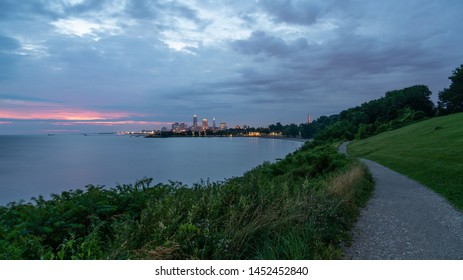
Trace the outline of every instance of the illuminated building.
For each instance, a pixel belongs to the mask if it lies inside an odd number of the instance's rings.
[[[141,133],[144,134],[150,134],[151,135],[155,133],[155,131],[153,130],[141,130]]]
[[[214,116],[213,121],[213,130],[217,129],[216,128],[216,121]]]
[[[282,132],[272,132],[268,135],[273,136],[281,136],[282,134]]]
[[[193,119],[193,129],[195,129],[198,125],[197,121],[197,117],[196,114],[194,114]]]
[[[227,128],[227,123],[220,123],[220,129],[222,130],[226,130]]]
[[[182,122],[183,123],[180,123],[178,128],[180,132],[186,131],[187,129],[187,125],[186,124]]]
[[[205,118],[203,118],[202,123],[202,128],[203,130],[207,130],[208,128],[208,120]]]
[[[311,123],[310,114],[309,114],[307,118],[307,124],[310,124]]]

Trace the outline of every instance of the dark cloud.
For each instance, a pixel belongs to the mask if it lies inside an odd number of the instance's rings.
[[[241,87],[276,94],[282,94],[299,93],[304,95],[312,89],[325,87],[325,91],[330,91],[334,80],[338,85],[343,84],[349,79],[357,79],[362,82],[369,77],[376,79],[382,74],[394,73],[406,76],[427,72],[431,69],[441,69],[448,63],[442,61],[442,57],[438,50],[426,48],[421,41],[397,41],[385,42],[382,37],[377,38],[358,35],[352,33],[340,34],[335,39],[319,44],[309,45],[304,38],[288,43],[283,39],[260,32],[254,32],[247,40],[239,40],[232,42],[232,46],[235,51],[250,56],[264,68],[271,71],[257,76],[255,70],[251,71],[247,69],[241,72],[243,80],[230,82],[238,88]],[[267,60],[255,60],[262,55],[276,59],[272,64]],[[385,79],[377,84],[384,84]]]
[[[78,15],[91,11],[102,10],[104,7],[108,2],[108,0],[87,0],[80,3],[79,3],[75,5],[70,5],[64,6],[63,13],[63,14],[70,15]],[[110,0],[109,3],[111,2]]]
[[[45,15],[51,17],[55,17],[57,14],[47,9],[42,1],[35,0],[27,1],[3,0],[0,3],[0,21],[12,20],[25,19],[35,18],[39,15]]]
[[[313,58],[317,63],[320,70],[341,72],[350,77],[354,75],[373,75],[395,71],[405,68],[411,70],[421,69],[435,67],[440,64],[439,58],[433,56],[433,50],[427,50],[415,42],[394,42],[386,43],[378,39],[352,35],[353,36],[341,36],[336,40],[319,47],[318,56]]]
[[[2,0],[0,3],[0,20],[13,20],[36,19],[42,17],[53,19],[57,19],[63,16],[78,15],[83,13],[102,9],[108,1],[106,0],[87,0],[77,4],[73,5],[68,4],[64,1],[32,0],[23,1],[7,0]]]
[[[264,0],[259,2],[261,6],[271,17],[273,21],[279,22],[283,22],[295,24],[299,24],[308,25],[312,24],[316,21],[318,16],[320,12],[320,7],[316,5],[311,1],[297,0]]]
[[[105,5],[112,2],[107,0],[86,0],[79,3],[71,4],[64,1],[31,0],[26,1],[2,0],[0,3],[0,20],[14,20],[35,19],[42,17],[53,19],[56,19],[69,16],[78,16],[90,12],[100,11],[104,9]]]
[[[231,42],[232,48],[237,51],[244,54],[252,54],[256,55],[260,54],[264,54],[268,56],[272,56],[283,57],[293,55],[299,51],[303,50],[308,48],[308,44],[306,39],[300,38],[290,43],[288,43],[281,38],[267,34],[266,32],[260,31],[254,31],[248,39],[242,40],[238,40]]]
[[[129,1],[126,5],[126,9],[128,14],[133,17],[138,18],[144,19],[148,18],[153,19],[157,18],[159,13],[159,6],[155,3],[150,2],[152,1]]]
[[[174,16],[186,18],[192,20],[196,22],[201,22],[198,17],[197,12],[193,9],[183,4],[179,3],[175,1],[167,3],[162,2],[158,1],[146,0],[141,0],[139,1],[128,1],[126,4],[126,10],[128,14],[132,17],[140,19],[154,19],[159,18],[165,16]]]

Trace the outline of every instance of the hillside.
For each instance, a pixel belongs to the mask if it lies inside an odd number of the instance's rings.
[[[463,209],[463,177],[462,173],[463,167],[463,112],[447,116],[437,117],[398,129],[382,133],[366,139],[354,141],[348,146],[348,153],[353,156],[366,158],[372,160],[410,177],[429,187],[446,198],[459,209]]]

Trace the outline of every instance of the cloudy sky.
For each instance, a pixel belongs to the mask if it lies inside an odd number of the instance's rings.
[[[220,0],[215,1],[167,0],[114,0],[0,0],[0,134],[118,131],[160,128],[174,122],[186,122],[191,125],[193,114],[233,125],[266,126],[273,123],[303,123],[309,113],[313,118],[338,113],[342,110],[382,96],[388,91],[418,84],[428,85],[436,101],[438,92],[449,85],[448,75],[463,62],[463,47],[462,24],[463,0],[394,0],[382,1],[360,0]]]

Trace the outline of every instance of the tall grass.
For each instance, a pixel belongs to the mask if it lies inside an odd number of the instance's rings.
[[[276,163],[265,163],[242,176],[219,182],[204,182],[190,187],[177,183],[152,185],[151,179],[143,180],[134,185],[123,185],[112,189],[90,186],[84,191],[65,192],[48,201],[39,198],[30,204],[11,204],[7,207],[0,208],[0,257],[6,259],[335,259],[342,258],[341,245],[349,241],[350,229],[358,214],[358,209],[366,200],[373,186],[372,180],[367,170],[357,162],[339,154],[332,146],[313,143],[305,145],[299,150]]]

